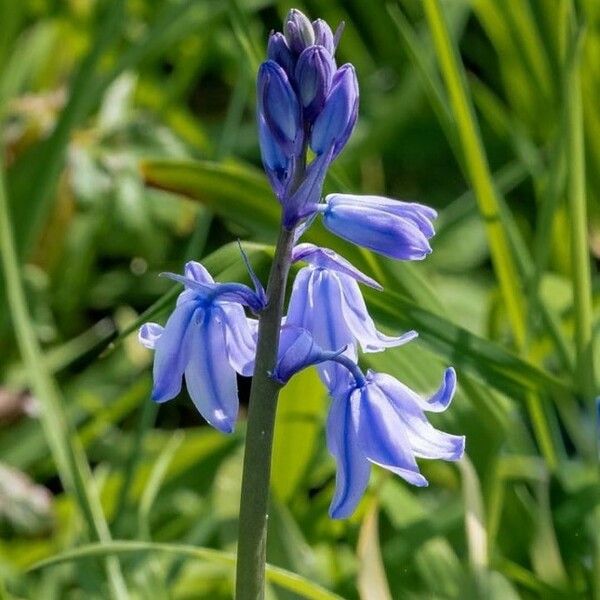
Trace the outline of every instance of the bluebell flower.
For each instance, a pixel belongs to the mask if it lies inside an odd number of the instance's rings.
[[[188,392],[197,409],[207,422],[220,431],[227,433],[233,431],[238,411],[236,372],[245,375],[251,375],[253,366],[256,341],[244,311],[243,305],[259,311],[264,306],[265,298],[262,289],[254,291],[242,284],[232,283],[216,283],[205,268],[197,262],[187,262],[184,277],[172,274],[166,275],[183,283],[185,288],[178,298],[175,309],[163,327],[155,323],[147,323],[140,328],[139,339],[143,345],[155,351],[154,359],[152,399],[157,402],[166,402],[179,394],[184,376]]]
[[[429,240],[435,232],[431,221],[437,217],[436,210],[420,204],[403,202],[380,196],[365,196],[346,194],[329,194],[325,200],[325,204],[319,206],[325,227],[340,237],[389,257],[404,260],[420,260],[426,257],[431,251]]]
[[[378,331],[368,312],[358,284],[360,283],[376,289],[382,289],[378,283],[357,269],[349,262],[331,250],[318,247],[312,244],[304,243],[294,247],[292,261],[303,261],[309,264],[300,270],[295,279],[288,308],[286,323],[304,328],[313,336],[315,342],[325,351],[335,351],[341,348],[346,348],[343,354],[356,359],[356,343],[366,352],[377,352],[389,347],[401,345],[413,339],[418,335],[413,330],[396,337],[388,336]],[[339,365],[327,363],[319,366],[319,372],[330,389],[335,389],[339,382],[340,369]]]
[[[415,458],[440,459],[451,461],[459,460],[464,453],[465,437],[445,433],[434,428],[427,419],[424,411],[437,412],[445,410],[450,403],[456,389],[456,376],[453,368],[447,368],[441,387],[428,401],[390,375],[371,372],[342,391],[338,390],[334,392],[327,423],[327,442],[330,453],[334,456],[337,465],[335,494],[330,507],[330,515],[334,518],[344,518],[352,514],[367,487],[372,463],[393,472],[415,486],[425,486],[429,483],[420,472]]]

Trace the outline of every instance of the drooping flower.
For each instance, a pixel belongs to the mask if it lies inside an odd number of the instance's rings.
[[[139,339],[142,344],[155,351],[153,373],[154,384],[151,398],[157,402],[166,402],[179,394],[184,376],[188,392],[197,409],[210,425],[226,433],[233,431],[238,411],[236,372],[251,376],[255,350],[255,339],[242,306],[247,306],[256,311],[261,310],[265,303],[264,292],[261,287],[253,290],[242,284],[234,283],[216,283],[205,268],[199,263],[193,261],[186,264],[184,276],[165,274],[169,277],[184,284],[186,289],[179,295],[175,309],[163,327],[155,323],[147,323],[140,328]]]
[[[295,280],[289,304],[286,323],[304,328],[311,333],[316,343],[325,351],[334,351],[345,347],[344,354],[356,360],[356,343],[360,344],[364,352],[377,352],[389,347],[401,345],[416,337],[416,332],[410,331],[398,337],[388,336],[378,331],[368,312],[358,284],[361,283],[376,289],[382,289],[378,283],[357,269],[349,262],[331,250],[318,247],[312,244],[304,243],[293,248],[292,261],[304,261],[309,264],[299,271]],[[319,367],[320,374],[330,389],[335,389],[339,383],[340,369],[339,365],[327,363]],[[345,373],[340,380],[345,382]]]
[[[325,227],[340,237],[351,242],[392,258],[404,260],[422,260],[432,251],[428,241],[435,233],[432,222],[437,216],[436,210],[421,204],[403,202],[380,196],[365,196],[346,194],[329,194],[325,200],[325,204],[319,206]]]
[[[424,411],[437,412],[445,410],[451,402],[456,386],[456,377],[453,368],[447,368],[441,387],[429,400],[424,399],[411,389],[389,375],[369,371],[364,379],[359,378],[344,390],[335,390],[333,396],[327,423],[327,441],[329,450],[336,461],[336,491],[330,507],[330,515],[334,518],[344,518],[352,514],[367,487],[372,463],[393,472],[415,486],[425,486],[429,483],[420,472],[415,458],[439,459],[453,461],[459,460],[464,453],[465,437],[445,433],[434,428],[428,421]]]

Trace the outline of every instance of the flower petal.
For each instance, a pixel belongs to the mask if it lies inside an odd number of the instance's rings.
[[[382,286],[377,282],[360,271],[344,258],[332,250],[327,248],[322,248],[310,243],[302,243],[295,246],[292,253],[292,262],[305,261],[312,265],[322,268],[336,271],[345,274],[359,282],[369,286],[375,289],[382,290]]]
[[[391,376],[384,374],[374,374],[370,378],[382,391],[394,408],[404,424],[407,437],[413,452],[418,457],[430,459],[456,460],[460,459],[464,452],[465,442],[465,437],[445,433],[433,427],[427,419],[422,409],[423,404],[427,402],[421,398],[412,390]],[[444,382],[442,389],[448,386]]]
[[[341,287],[337,273],[323,269],[315,269],[311,274],[309,300],[306,310],[310,312],[310,326],[309,330],[315,341],[323,351],[336,351],[345,347],[343,354],[355,360],[357,356],[354,338],[348,327],[343,313],[342,294]],[[333,394],[346,389],[349,380],[347,370],[339,364],[332,362],[328,362],[318,366],[319,372],[324,383]]]
[[[222,312],[222,317],[225,327],[225,341],[228,358],[231,365],[238,373],[244,376],[252,376],[254,369],[254,364],[256,348],[256,337],[253,333],[253,328],[245,314],[243,308],[237,304],[222,304],[218,307]]]
[[[138,332],[138,341],[145,347],[149,349],[154,350],[157,342],[164,330],[163,326],[152,322],[148,322],[141,326]]]
[[[211,284],[215,283],[213,278],[205,267],[200,263],[196,261],[188,261],[185,265],[184,271],[185,277],[190,279],[199,283]]]
[[[343,293],[342,312],[349,328],[353,335],[359,342],[364,352],[377,352],[387,348],[402,345],[412,340],[418,336],[417,332],[413,330],[407,332],[399,336],[388,336],[378,331],[372,319],[368,313],[364,300],[357,282],[348,276],[340,274],[338,276]]]
[[[353,422],[357,432],[359,445],[366,456],[370,461],[397,474],[415,486],[427,486],[427,481],[420,473],[409,441],[405,431],[405,425],[393,406],[378,386],[368,382],[365,387],[352,394],[351,398]]]
[[[161,335],[155,344],[155,351],[153,371],[154,385],[152,393],[152,399],[157,402],[163,402],[171,399],[178,395],[181,389],[182,376],[189,357],[189,349],[187,343],[187,331],[197,309],[201,313],[198,303],[189,301],[178,305],[169,318]]]
[[[369,462],[360,449],[352,419],[350,401],[347,394],[341,394],[333,398],[327,421],[327,443],[329,451],[336,460],[336,487],[329,511],[330,516],[337,519],[346,518],[353,513],[368,484],[371,467]]]
[[[210,425],[225,433],[231,433],[234,428],[239,405],[235,372],[229,364],[225,339],[225,327],[219,309],[211,308],[205,315],[201,323],[195,324],[190,328],[190,359],[185,369],[186,385],[191,398],[200,413]]]

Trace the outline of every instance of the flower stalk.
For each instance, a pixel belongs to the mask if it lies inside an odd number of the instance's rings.
[[[257,600],[264,598],[268,506],[272,450],[277,401],[282,385],[270,376],[276,365],[286,285],[291,262],[291,257],[294,240],[294,232],[281,227],[270,274],[267,290],[268,303],[259,319],[255,370],[250,394],[245,447],[240,508],[236,582],[236,600]]]

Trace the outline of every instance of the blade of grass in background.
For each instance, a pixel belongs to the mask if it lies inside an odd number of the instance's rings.
[[[63,402],[55,382],[46,370],[43,359],[43,355],[33,329],[23,289],[9,212],[9,205],[4,183],[3,170],[0,166],[0,245],[5,282],[8,295],[8,302],[17,340],[31,380],[32,388],[42,404],[41,418],[45,434],[64,487],[72,493],[83,515],[91,539],[104,542],[111,539],[110,533],[101,506],[95,483],[83,450],[75,435],[71,432],[68,421],[63,409]],[[113,597],[117,600],[124,600],[128,598],[127,590],[118,561],[114,558],[108,558],[106,564],[107,574]]]
[[[448,30],[439,0],[424,0],[424,7],[440,68],[447,87],[449,99],[456,122],[467,173],[475,194],[486,227],[493,262],[502,296],[517,348],[523,349],[527,341],[525,305],[519,275],[511,254],[507,236],[503,227],[500,213],[501,209],[489,168],[485,151],[480,136],[466,86],[464,72]],[[527,400],[528,408],[540,447],[550,464],[556,464],[556,452],[547,420],[538,397],[530,394]]]
[[[66,562],[82,560],[88,557],[100,557],[120,555],[147,553],[164,553],[183,556],[202,561],[208,561],[223,564],[233,568],[235,564],[235,554],[207,548],[181,545],[131,541],[114,541],[109,543],[99,544],[90,544],[77,549],[59,554],[31,566],[30,571],[43,569]],[[341,597],[298,575],[272,565],[267,564],[266,575],[268,581],[282,588],[290,591],[307,600],[343,600]]]

